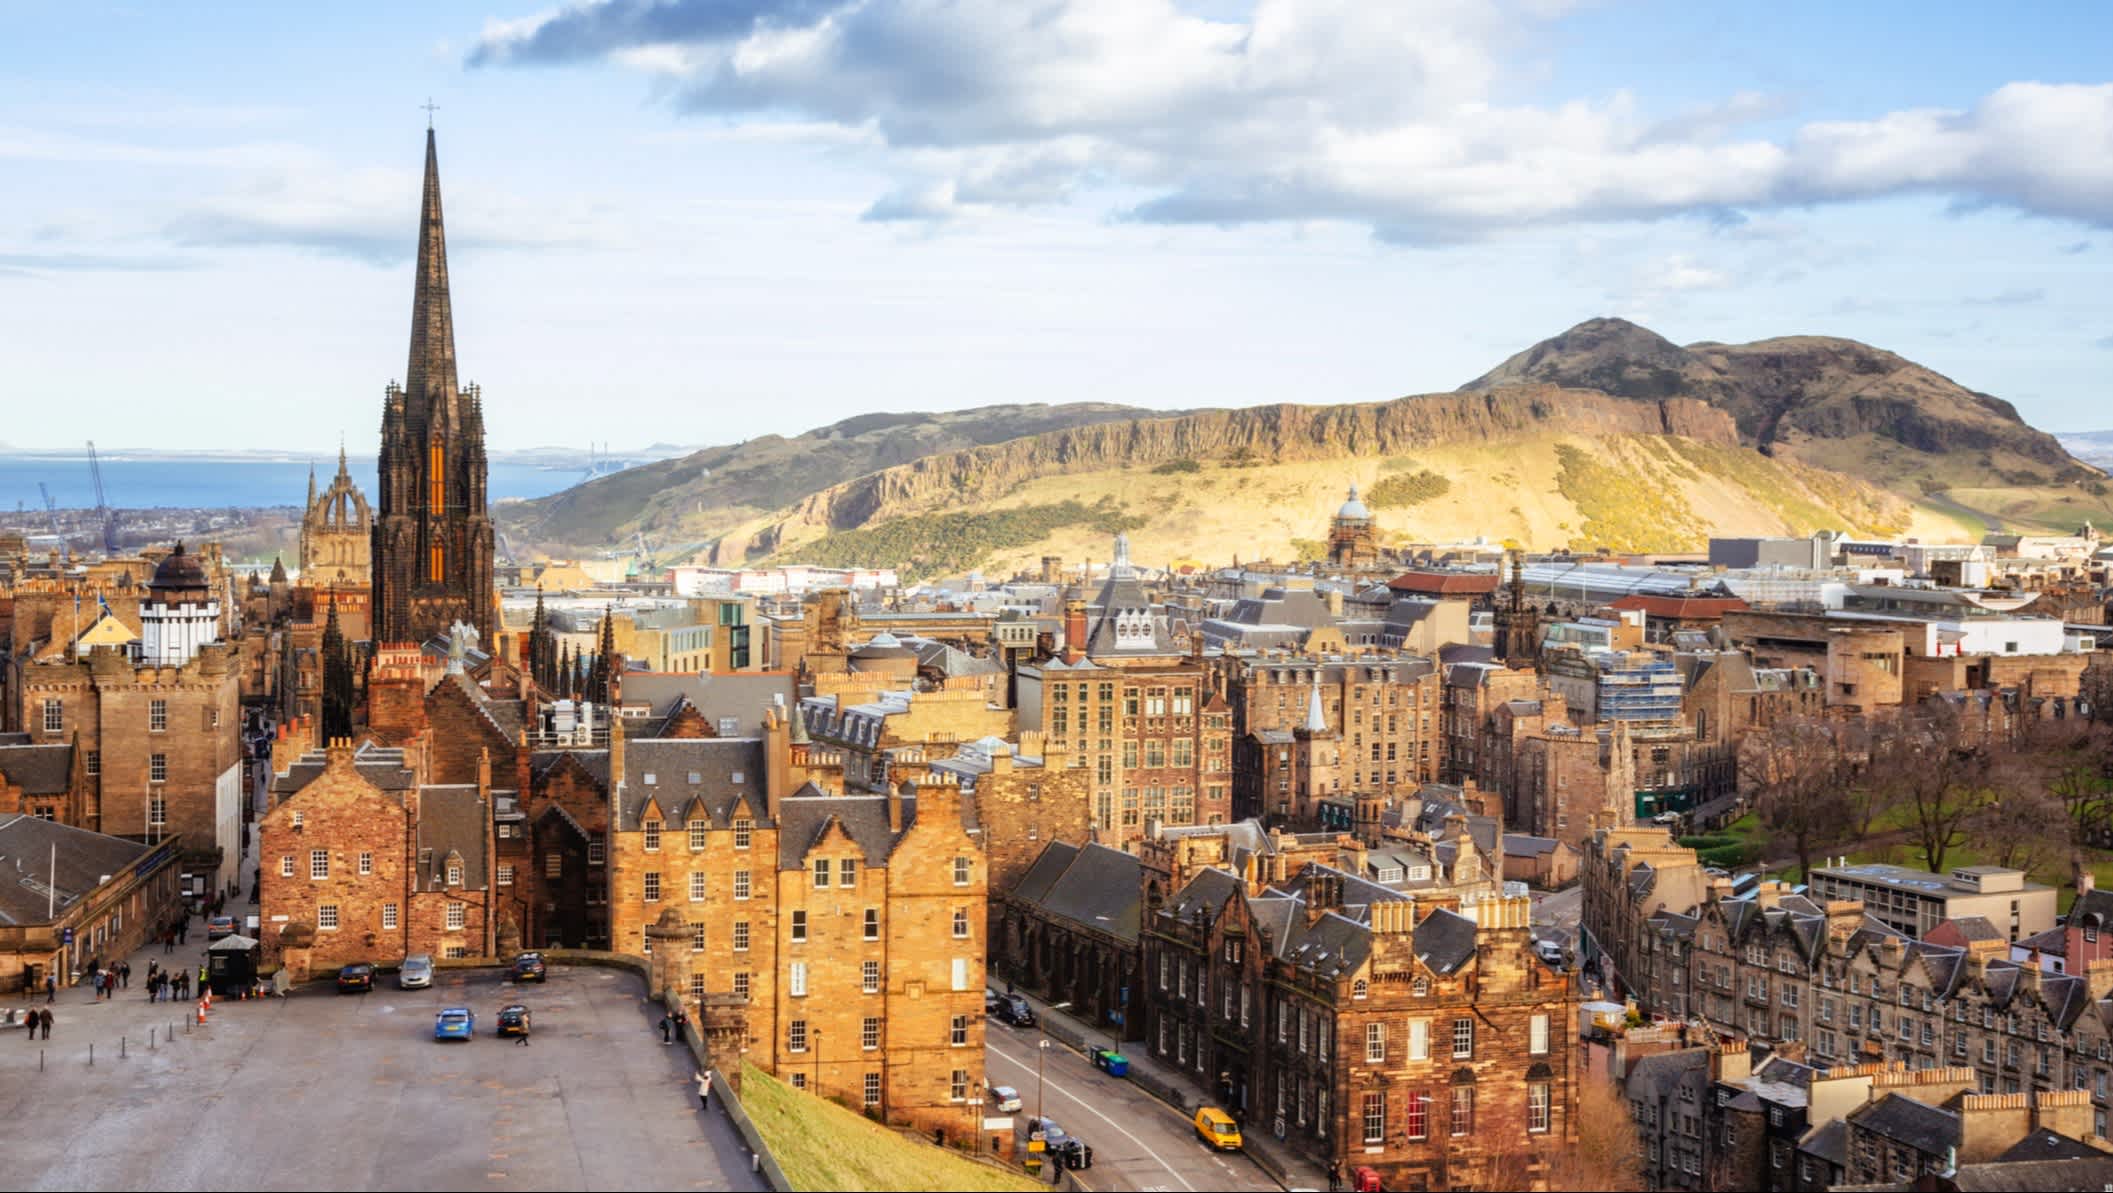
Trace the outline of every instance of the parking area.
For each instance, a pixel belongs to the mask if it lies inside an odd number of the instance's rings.
[[[515,987],[496,970],[443,970],[429,990],[401,991],[385,976],[372,994],[340,995],[320,984],[284,1000],[219,1003],[206,1027],[183,1028],[187,1004],[149,1004],[138,987],[99,1004],[72,990],[60,995],[50,1042],[0,1033],[0,1120],[8,1123],[8,1185],[18,1188],[335,1188],[348,1190],[661,1188],[761,1189],[745,1150],[720,1108],[699,1114],[686,1048],[662,1046],[639,978],[615,969],[553,967],[547,984]],[[476,1038],[464,1044],[433,1040],[436,1012],[460,1004],[476,1012]],[[529,1047],[494,1037],[499,1009],[515,1001],[533,1009],[534,1033]]]

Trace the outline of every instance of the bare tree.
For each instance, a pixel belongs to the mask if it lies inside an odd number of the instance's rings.
[[[1619,1193],[1643,1189],[1641,1143],[1628,1102],[1613,1083],[1588,1077],[1581,1079],[1574,1116],[1578,1137],[1575,1144],[1556,1153],[1549,1164],[1549,1190],[1597,1190]]]
[[[1748,791],[1759,820],[1770,832],[1772,848],[1794,854],[1802,872],[1809,871],[1815,853],[1842,839],[1850,825],[1846,803],[1840,798],[1842,782],[1849,771],[1841,752],[1837,726],[1822,718],[1785,716],[1749,733],[1740,745],[1740,779]]]
[[[1929,870],[1942,871],[1949,852],[1964,843],[1979,811],[1993,798],[1987,784],[1990,755],[1986,742],[1962,740],[1962,724],[1956,709],[1942,701],[1930,701],[1901,716],[1883,740],[1873,764],[1887,778],[1910,817],[1910,832]]]

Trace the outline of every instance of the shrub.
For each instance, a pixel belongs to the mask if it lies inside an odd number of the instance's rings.
[[[1199,462],[1193,459],[1178,459],[1165,462],[1154,467],[1151,471],[1156,475],[1169,475],[1197,473],[1202,470]]]

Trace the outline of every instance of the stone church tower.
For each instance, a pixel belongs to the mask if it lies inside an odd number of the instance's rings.
[[[373,637],[376,642],[421,642],[442,634],[457,620],[475,627],[485,643],[494,641],[494,528],[486,507],[487,465],[480,393],[475,385],[458,387],[435,138],[428,129],[409,359],[403,386],[391,384],[386,391],[379,464],[379,513],[373,528]]]
[[[313,587],[367,587],[372,581],[373,518],[366,498],[350,477],[345,454],[341,447],[338,475],[319,497],[311,470],[308,506],[301,525],[298,562],[301,581]]]

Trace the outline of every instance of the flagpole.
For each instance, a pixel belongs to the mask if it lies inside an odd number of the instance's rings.
[[[56,847],[55,841],[51,844],[49,879],[47,886],[47,922],[55,921]]]

